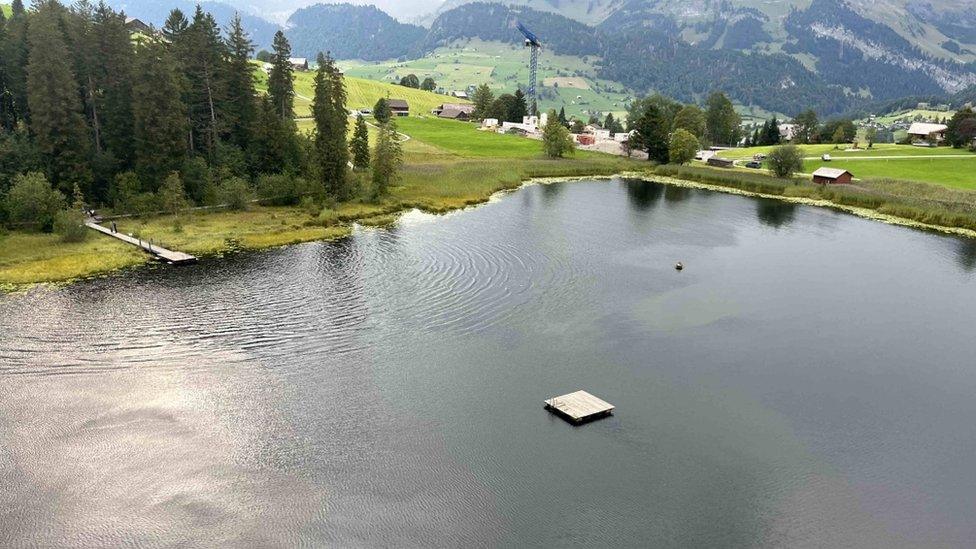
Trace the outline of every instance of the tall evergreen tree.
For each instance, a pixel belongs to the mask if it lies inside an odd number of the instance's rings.
[[[317,60],[318,67],[314,82],[315,91],[312,109],[316,129],[315,144],[315,162],[319,179],[330,196],[338,200],[348,199],[347,173],[346,175],[349,154],[346,139],[347,130],[346,93],[342,78],[332,58],[320,53]]]
[[[11,131],[13,127],[13,106],[12,99],[8,90],[7,85],[5,62],[0,58],[0,132],[6,131],[7,132]],[[4,53],[6,40],[6,17],[2,9],[0,11],[0,54]]]
[[[272,68],[268,80],[268,92],[276,111],[281,118],[288,119],[294,118],[294,98],[293,67],[289,60],[291,56],[291,47],[283,32],[279,30],[275,34],[273,44],[273,53],[271,59]]]
[[[95,46],[98,51],[96,77],[98,84],[98,92],[95,97],[100,122],[102,139],[107,150],[126,169],[131,167],[134,160],[133,142],[132,97],[134,52],[130,32],[126,25],[125,16],[100,3],[95,12],[93,33],[95,37]]]
[[[390,186],[396,183],[399,179],[399,174],[403,159],[402,147],[394,120],[390,121],[380,126],[377,137],[377,141],[373,157],[372,179],[373,183],[373,198],[378,198],[386,194]]]
[[[26,12],[24,4],[22,0],[14,0],[11,4],[12,17],[22,16],[25,15]]]
[[[669,149],[668,126],[658,106],[652,103],[646,103],[641,115],[632,126],[636,133],[633,137],[632,145],[645,151],[648,155],[648,160],[663,164],[669,163]]]
[[[510,121],[521,123],[524,117],[529,115],[529,113],[525,94],[519,89],[514,93],[515,100],[509,111],[507,119]]]
[[[136,158],[136,167],[144,182],[144,190],[155,191],[169,174],[180,169],[186,157],[187,147],[187,120],[184,105],[180,98],[181,85],[174,54],[161,39],[151,39],[144,41],[136,50],[136,71],[139,76],[135,81],[133,88],[134,145]]]
[[[489,111],[491,110],[491,106],[495,99],[494,95],[490,88],[487,84],[482,84],[478,86],[473,94],[472,99],[475,106],[473,113],[473,117],[480,120],[489,117]]]
[[[69,193],[77,182],[85,191],[89,190],[92,177],[89,165],[89,153],[87,130],[69,53],[60,25],[63,7],[55,2],[40,3],[31,19],[28,31],[30,50],[27,72],[28,103],[31,115],[30,126],[36,142],[46,161],[51,181],[65,193]]]
[[[567,119],[565,111],[565,107],[561,107],[559,112],[558,115],[558,119],[560,123],[564,126],[568,128],[570,124],[569,125],[569,120]]]
[[[29,57],[29,49],[27,33],[28,25],[28,20],[21,2],[19,11],[15,3],[11,18],[7,22],[5,28],[5,40],[0,45],[0,62],[3,66],[7,91],[9,124],[13,126],[20,121],[29,121],[29,112],[27,94],[27,68]]]
[[[363,115],[358,115],[356,119],[356,123],[350,147],[353,158],[353,164],[356,169],[363,170],[368,168],[370,164],[370,155],[368,129]]]
[[[215,20],[198,5],[190,24],[177,41],[173,43],[177,53],[184,56],[181,60],[187,83],[187,105],[191,127],[192,147],[214,160],[219,140],[222,115],[218,110],[224,99],[223,77],[225,66],[225,49]]]
[[[279,115],[269,96],[264,96],[259,103],[258,116],[248,153],[248,158],[251,164],[253,173],[266,173],[270,174],[294,172],[298,168],[300,161],[300,152],[296,134],[297,129],[293,119],[282,119]]]
[[[243,28],[239,14],[235,14],[228,32],[227,48],[230,53],[226,69],[226,96],[227,104],[225,109],[229,140],[244,150],[250,145],[257,114],[255,97],[256,93],[253,69],[250,63],[250,57],[255,48]]]
[[[169,43],[174,43],[178,42],[189,27],[189,22],[184,13],[178,9],[173,9],[168,16],[161,31],[163,35]]]
[[[714,144],[731,146],[736,144],[739,138],[739,126],[742,120],[735,111],[732,103],[723,92],[714,92],[708,97],[706,116],[706,128],[707,140]]]

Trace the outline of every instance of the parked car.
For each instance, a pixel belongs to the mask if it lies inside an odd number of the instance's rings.
[[[747,163],[744,165],[748,168],[755,169],[761,169],[762,167],[762,163],[754,160]]]
[[[828,162],[832,161],[831,155],[829,154],[823,154],[821,158],[822,161]]]
[[[758,161],[762,161],[766,159],[767,155],[762,153],[758,153],[753,156],[753,160]]]

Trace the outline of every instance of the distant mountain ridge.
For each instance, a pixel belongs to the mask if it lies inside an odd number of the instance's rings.
[[[189,0],[106,0],[106,4],[117,10],[123,11],[129,16],[138,18],[148,24],[161,27],[172,10],[179,9],[185,13],[187,17],[191,18],[198,3],[203,10],[212,14],[222,29],[227,27],[236,13],[240,13],[244,28],[251,36],[252,41],[260,48],[267,47],[272,43],[273,37],[279,26],[263,18],[221,2],[196,2]]]
[[[845,112],[863,105],[912,96],[947,97],[976,85],[976,15],[966,11],[976,0],[879,0],[869,5],[839,0],[514,0],[515,6],[490,1],[448,0],[442,13],[430,22],[430,29],[399,21],[375,7],[346,4],[320,4],[297,10],[285,25],[295,56],[314,57],[318,51],[329,51],[335,58],[373,61],[420,57],[439,47],[472,38],[516,44],[522,41],[515,22],[524,22],[540,36],[548,52],[598,58],[598,77],[621,83],[639,92],[658,91],[686,101],[701,100],[710,89],[721,88],[741,102],[789,114],[811,107],[823,113]],[[158,25],[170,8],[147,8],[157,0],[112,0],[115,4]],[[277,26],[249,15],[244,22],[260,46],[266,45]],[[203,4],[225,25],[234,9],[218,2]],[[175,0],[182,10],[189,0]],[[138,5],[149,16],[130,9]]]

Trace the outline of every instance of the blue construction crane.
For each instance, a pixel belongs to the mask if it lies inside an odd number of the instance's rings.
[[[517,28],[525,38],[525,46],[530,48],[530,69],[528,91],[527,89],[530,102],[530,115],[534,115],[537,111],[537,106],[538,60],[539,50],[543,47],[537,36],[519,21]]]

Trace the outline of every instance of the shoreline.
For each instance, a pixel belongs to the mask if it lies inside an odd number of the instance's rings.
[[[435,216],[448,215],[462,212],[496,202],[528,186],[587,181],[609,181],[615,179],[631,179],[655,183],[749,197],[777,200],[788,203],[827,208],[886,224],[976,239],[976,230],[925,223],[902,217],[882,213],[874,209],[843,204],[826,199],[781,195],[747,190],[735,187],[689,180],[639,171],[625,171],[614,174],[530,177],[516,185],[499,189],[478,200],[470,200],[459,206],[442,210],[428,210],[416,205],[406,204],[394,209],[380,205],[373,206],[375,210],[343,218],[340,224],[323,227],[306,227],[322,230],[325,234],[298,236],[293,233],[277,233],[280,238],[274,239],[275,233],[264,234],[267,239],[260,243],[244,244],[238,241],[206,251],[196,251],[200,258],[218,258],[231,253],[259,251],[313,242],[333,242],[351,236],[356,226],[365,227],[381,227],[397,222],[401,216],[416,211]],[[40,286],[60,287],[82,281],[106,277],[130,270],[156,264],[151,257],[147,256],[114,268],[96,269],[86,275],[19,283],[0,283],[0,293],[5,295],[22,293]]]

